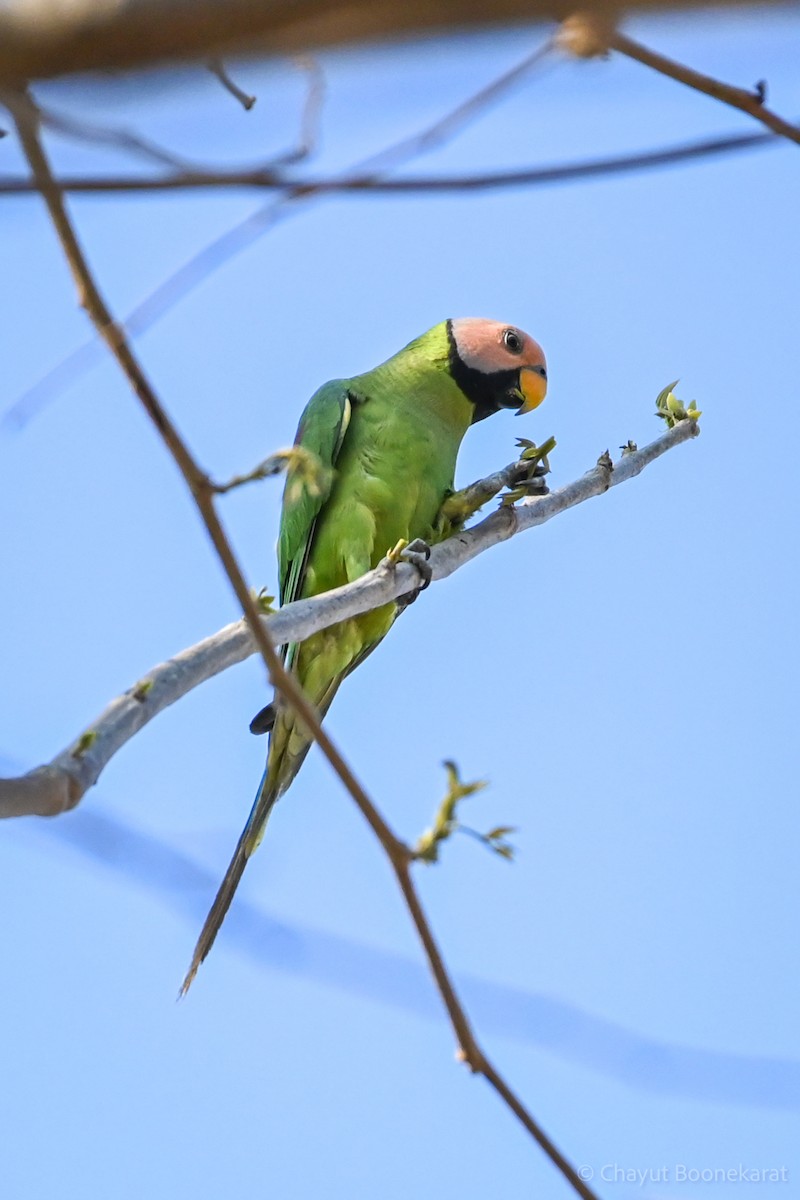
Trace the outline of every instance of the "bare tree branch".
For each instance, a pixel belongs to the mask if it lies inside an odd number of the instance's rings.
[[[567,17],[573,6],[563,0],[407,0],[402,5],[393,0],[273,0],[128,0],[124,3],[100,3],[96,0],[6,0],[0,11],[0,81],[13,84],[80,71],[141,67],[158,63],[200,60],[238,53],[304,53],[326,45],[397,38],[433,30],[456,30]],[[636,0],[635,8],[654,10],[699,7],[693,0]],[[608,13],[619,9],[610,0],[595,0],[595,9]]]
[[[279,160],[286,164],[294,164],[304,161],[313,153],[319,138],[322,112],[326,88],[325,75],[319,61],[310,55],[299,55],[295,60],[297,66],[307,74],[307,91],[301,118],[299,138],[295,149],[285,155]]]
[[[614,15],[599,8],[588,11],[576,13],[563,22],[556,38],[557,44],[569,53],[582,58],[605,57],[613,49],[670,78],[751,116],[769,128],[776,134],[800,145],[800,128],[765,107],[766,84],[762,81],[749,90],[730,85],[688,67],[651,50],[616,29]]]
[[[683,84],[695,91],[702,91],[705,96],[711,96],[732,108],[738,108],[742,113],[746,113],[782,137],[800,145],[800,128],[773,112],[764,105],[764,84],[750,92],[743,88],[735,88],[703,74],[654,52],[624,34],[613,34],[612,47],[628,57]]]
[[[352,169],[352,173],[382,174],[435,149],[450,141],[508,93],[520,81],[551,54],[555,46],[553,38],[548,38],[516,64],[496,77],[423,130],[403,138],[394,144],[370,156]]]
[[[448,192],[466,192],[537,186],[615,175],[677,164],[739,151],[780,145],[777,135],[770,133],[752,133],[706,139],[635,153],[591,159],[570,163],[452,176],[407,176],[390,179],[376,178],[370,175],[352,175],[346,178],[290,179],[270,166],[236,170],[191,170],[156,176],[84,176],[59,178],[59,185],[65,193],[124,193],[236,188],[272,189],[300,196],[349,193],[372,194],[424,194]],[[35,194],[39,190],[31,179],[0,175],[0,194]]]
[[[383,847],[403,895],[455,1034],[460,1056],[474,1072],[482,1074],[583,1200],[597,1200],[593,1192],[559,1151],[483,1053],[455,991],[409,872],[414,857],[409,847],[395,835],[321,725],[320,718],[294,676],[286,670],[265,627],[216,512],[213,487],[188,450],[102,298],[80,246],[40,140],[37,109],[27,93],[18,93],[8,99],[19,137],[74,276],[81,302],[119,365],[172,456],[190,490],[220,562],[242,607],[247,625],[264,660],[272,684],[300,718],[346,788]],[[73,752],[79,755],[91,749],[93,739],[84,735]],[[192,979],[192,968],[181,990],[185,991]]]
[[[290,211],[281,199],[255,211],[242,221],[226,230],[185,262],[164,280],[129,313],[122,324],[129,336],[138,336],[148,330],[207,277],[273,226]],[[19,397],[2,418],[3,422],[18,428],[79,378],[98,361],[102,346],[97,337],[93,336],[63,358],[31,387]]]
[[[245,620],[237,621],[148,671],[125,693],[111,702],[74,742],[47,764],[17,779],[0,779],[0,818],[24,815],[52,816],[76,805],[98,778],[113,756],[150,721],[197,686],[255,653],[257,647]],[[497,510],[471,528],[458,533],[432,549],[430,561],[433,581],[448,577],[478,555],[528,529],[543,524],[559,514],[630,479],[670,449],[698,435],[697,421],[682,420],[648,445],[625,455],[610,469],[599,465],[572,483],[541,497],[534,497]],[[261,619],[275,645],[302,640],[338,622],[374,609],[414,590],[418,583],[417,568],[400,562],[395,568],[379,567],[346,586],[303,600],[298,600]],[[512,481],[517,462],[471,485],[477,496],[496,493]]]
[[[612,38],[611,45],[613,49],[693,89],[718,100],[751,116],[777,134],[800,145],[800,129],[766,107],[763,101],[764,97],[763,85],[751,91],[729,85],[687,67],[649,49],[618,31]]]
[[[40,106],[39,117],[43,126],[67,138],[98,146],[106,146],[138,156],[177,172],[192,171],[198,169],[199,164],[174,153],[139,135],[127,130],[112,128]],[[34,183],[32,190],[37,190]]]

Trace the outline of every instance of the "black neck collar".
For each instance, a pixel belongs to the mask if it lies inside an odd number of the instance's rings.
[[[465,364],[459,354],[452,326],[452,320],[448,320],[446,324],[448,343],[448,358],[451,375],[465,396],[474,406],[473,424],[482,420],[505,408],[517,408],[521,402],[518,395],[519,372],[513,369],[499,371],[488,374]]]

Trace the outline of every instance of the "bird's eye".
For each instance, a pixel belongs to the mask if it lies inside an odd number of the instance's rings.
[[[523,347],[522,339],[520,335],[516,330],[509,328],[504,331],[502,337],[503,342],[506,347],[511,353],[516,354],[522,353]]]

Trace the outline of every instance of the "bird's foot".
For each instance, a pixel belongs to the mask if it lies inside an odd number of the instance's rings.
[[[544,477],[550,473],[549,454],[556,444],[554,438],[550,438],[539,447],[527,439],[517,439],[517,444],[523,448],[519,459],[511,475],[508,485],[508,491],[501,499],[501,504],[506,506],[526,497],[546,495],[550,492]]]
[[[421,583],[414,591],[398,597],[396,602],[401,609],[406,607],[416,599],[420,592],[428,587],[432,579],[432,569],[429,562],[431,547],[422,538],[416,538],[409,542],[405,539],[400,539],[394,547],[387,552],[384,562],[390,567],[394,567],[400,562],[408,562],[416,568],[420,576]]]

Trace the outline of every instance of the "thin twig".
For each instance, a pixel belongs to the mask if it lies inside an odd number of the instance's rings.
[[[80,300],[157,429],[186,482],[267,667],[273,685],[302,720],[372,828],[387,855],[404,897],[447,1011],[465,1061],[487,1079],[583,1200],[596,1200],[593,1193],[541,1129],[477,1045],[467,1017],[457,997],[408,871],[412,851],[395,836],[319,723],[319,717],[293,676],[286,670],[264,626],[215,510],[213,491],[171,421],[100,294],[81,249],[42,146],[35,104],[26,93],[21,93],[12,100],[12,114],[23,147],[46,204],[76,283]]]
[[[162,282],[125,317],[124,327],[130,337],[139,336],[148,330],[219,267],[252,244],[253,240],[272,227],[291,211],[281,198],[255,211],[242,221],[231,227],[193,255]],[[96,336],[84,342],[62,359],[16,401],[1,419],[5,425],[18,428],[78,379],[98,361],[101,355],[101,346]]]
[[[235,475],[223,483],[209,481],[212,491],[217,495],[224,495],[249,483],[261,481],[269,477],[273,477],[280,474],[286,470],[293,457],[292,449],[275,452],[262,461],[254,468],[247,472]]]
[[[727,153],[779,144],[777,136],[771,133],[755,133],[706,139],[635,153],[603,157],[570,163],[469,174],[434,176],[409,176],[387,179],[367,175],[299,180],[287,178],[271,166],[235,170],[183,171],[164,176],[67,176],[58,181],[64,193],[126,193],[236,188],[275,189],[298,197],[340,193],[391,194],[420,194],[481,191],[554,184],[595,177],[609,176],[716,156]],[[35,183],[28,178],[0,176],[0,194],[34,194],[37,190]]]
[[[622,33],[614,32],[610,42],[612,48],[666,76],[749,115],[777,134],[800,145],[800,129],[766,107],[763,102],[763,84],[752,91],[729,85],[685,66],[649,49]]]
[[[149,670],[129,690],[115,699],[52,762],[16,779],[0,779],[0,818],[27,815],[51,816],[75,806],[99,777],[114,755],[157,715],[203,683],[254,654],[258,648],[243,618]],[[694,420],[681,421],[649,444],[621,456],[611,472],[598,466],[567,485],[548,494],[496,510],[474,526],[433,547],[430,562],[433,583],[452,574],[474,558],[497,545],[631,479],[666,452],[697,435],[699,428]],[[300,641],[334,624],[372,610],[414,590],[419,581],[416,567],[402,562],[390,571],[381,566],[343,587],[286,605],[262,619],[275,646]],[[495,494],[512,482],[519,464],[515,462],[465,489],[467,496]]]
[[[551,54],[555,45],[553,38],[549,38],[509,69],[503,72],[421,131],[406,137],[361,161],[347,173],[383,174],[448,142],[503,97],[520,81]]]
[[[650,169],[733,152],[780,145],[779,139],[769,132],[708,139],[636,154],[616,156],[566,164],[472,176],[404,178],[400,180],[319,180],[319,192],[351,191],[369,194],[396,192],[407,194],[448,191],[462,191],[566,183],[587,178],[600,178],[637,170]],[[179,299],[186,295],[225,260],[242,249],[288,212],[278,199],[269,210],[261,209],[240,225],[222,235],[170,277],[128,315],[124,325],[129,334],[138,336],[153,326]],[[0,426],[19,428],[93,365],[100,350],[94,337],[73,350],[13,403],[0,420]],[[261,185],[250,178],[217,175],[220,182],[171,184],[170,180],[138,181],[125,178],[114,180],[107,177],[64,179],[59,181],[64,191],[122,191],[191,186],[268,186],[266,179]],[[29,179],[4,179],[0,175],[0,192],[19,194],[36,192],[36,185]]]
[[[314,151],[319,140],[321,120],[325,95],[325,76],[319,61],[312,56],[305,55],[296,57],[295,61],[299,68],[306,73],[307,89],[302,111],[297,147],[277,161],[287,165],[296,164],[306,160]]]
[[[139,135],[124,129],[109,128],[40,106],[39,115],[42,125],[67,138],[94,145],[111,147],[146,159],[179,172],[191,172],[197,168],[198,164],[178,155]]]
[[[246,111],[250,111],[256,103],[256,97],[243,91],[233,80],[228,73],[221,59],[215,58],[208,61],[208,69],[219,81],[222,85],[241,105]]]

